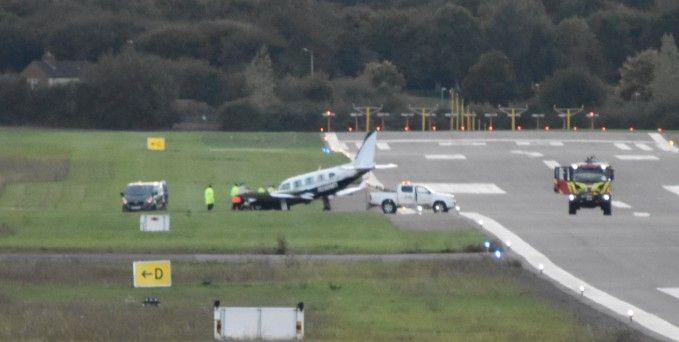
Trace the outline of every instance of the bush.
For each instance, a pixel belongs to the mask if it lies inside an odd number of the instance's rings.
[[[545,80],[541,87],[540,100],[544,107],[550,108],[555,105],[558,107],[598,106],[604,103],[606,99],[606,89],[602,81],[596,77],[581,69],[570,68],[559,70]]]
[[[118,129],[154,129],[171,127],[178,119],[177,114],[171,110],[171,104],[177,97],[177,86],[173,79],[162,65],[162,60],[156,57],[142,55],[130,50],[115,56],[106,56],[102,59],[88,71],[84,82],[80,88],[79,102],[78,107],[87,124],[95,128]]]

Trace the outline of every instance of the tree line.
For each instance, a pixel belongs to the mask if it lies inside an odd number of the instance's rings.
[[[0,71],[0,124],[133,129],[167,128],[183,118],[171,104],[178,99],[191,99],[213,107],[224,130],[315,130],[324,122],[320,113],[328,108],[338,113],[349,113],[355,105],[382,105],[384,112],[408,112],[408,103],[436,103],[445,112],[447,89],[456,89],[479,112],[493,110],[497,105],[528,104],[533,112],[550,112],[553,105],[585,108],[599,112],[606,123],[613,126],[672,127],[679,125],[679,58],[674,38],[679,34],[679,4],[672,0],[307,0],[65,0],[52,2],[0,0]],[[32,90],[17,73],[48,51],[61,60],[86,60],[90,63],[79,84]],[[309,67],[312,52],[314,64],[313,76]],[[339,124],[350,124],[346,114]]]

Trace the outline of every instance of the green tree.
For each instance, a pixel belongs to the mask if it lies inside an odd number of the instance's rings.
[[[596,37],[591,31],[586,21],[581,18],[569,18],[560,22],[556,28],[555,33],[556,44],[561,59],[559,63],[561,68],[585,66],[591,71],[598,75],[603,75],[606,68],[600,44]]]
[[[464,95],[474,102],[488,102],[494,104],[507,104],[515,95],[516,81],[514,71],[510,61],[502,52],[497,51],[493,51],[482,55],[479,61],[473,66],[462,84],[462,88]]]
[[[0,23],[0,54],[0,71],[20,71],[28,65],[32,61],[40,58],[43,53],[43,50],[38,41],[31,36],[27,30],[9,23]]]
[[[657,54],[657,50],[649,49],[641,52],[632,57],[628,57],[620,69],[620,80],[618,84],[617,91],[620,97],[628,101],[633,100],[649,101],[652,96],[652,91],[650,86],[653,78]]]
[[[153,129],[170,127],[177,119],[177,115],[170,108],[171,102],[176,99],[177,89],[174,80],[163,66],[163,61],[156,57],[142,55],[131,50],[127,50],[116,56],[106,55],[88,71],[78,97],[79,101],[79,112],[85,115],[85,122],[92,127],[112,129]]]
[[[175,61],[166,61],[165,66],[170,71],[178,85],[178,98],[193,99],[205,102],[211,105],[220,105],[226,101],[229,96],[227,89],[227,84],[226,77],[221,70],[209,65],[207,61],[183,58]]]
[[[673,35],[667,34],[662,37],[660,50],[657,55],[655,65],[653,79],[651,83],[651,88],[653,95],[653,102],[661,106],[675,109],[679,109],[679,77],[679,53]]]
[[[531,84],[549,74],[554,70],[556,62],[556,54],[553,36],[553,25],[546,13],[543,4],[536,0],[505,0],[486,3],[479,11],[484,23],[486,37],[491,46],[501,51],[508,57],[515,69],[519,81],[526,85]]]
[[[599,11],[589,17],[588,22],[590,27],[597,37],[603,48],[602,50],[609,66],[608,79],[613,80],[618,76],[618,69],[628,56],[632,56],[637,52],[651,47],[651,41],[657,41],[652,29],[652,21],[649,15],[641,12],[622,7],[613,10]]]
[[[246,68],[244,73],[248,95],[252,103],[262,108],[266,108],[272,105],[276,102],[276,98],[274,90],[276,79],[275,81],[273,65],[266,46],[262,46],[251,62]]]
[[[194,26],[180,25],[175,24],[143,33],[135,41],[135,45],[141,51],[172,59],[177,59],[183,57],[208,60],[212,46],[208,36]]]
[[[550,108],[554,105],[561,107],[596,106],[603,104],[606,98],[606,91],[605,86],[600,79],[581,69],[573,68],[557,70],[555,73],[544,81],[541,87],[540,100],[544,108]]]
[[[50,29],[47,35],[45,43],[49,51],[60,59],[71,60],[85,60],[96,61],[103,53],[117,53],[134,36],[141,31],[141,27],[132,21],[115,16],[102,16],[92,17],[86,16],[79,16]]]
[[[395,65],[388,61],[384,61],[382,62],[372,62],[367,64],[363,72],[377,92],[384,94],[392,94],[400,91],[405,84],[405,78],[398,70]]]

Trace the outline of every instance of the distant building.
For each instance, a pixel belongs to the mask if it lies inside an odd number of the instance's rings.
[[[50,87],[69,84],[81,81],[82,74],[86,65],[86,61],[57,61],[50,52],[46,52],[43,56],[41,60],[37,60],[30,63],[20,74],[26,78],[28,83],[33,88],[40,87]]]

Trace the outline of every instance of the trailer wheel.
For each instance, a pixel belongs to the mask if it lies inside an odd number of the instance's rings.
[[[577,213],[577,209],[578,209],[576,204],[571,202],[569,202],[569,214],[571,215],[575,215]]]
[[[447,210],[446,204],[440,201],[438,201],[434,203],[432,208],[435,213],[446,212]]]
[[[386,200],[382,202],[382,209],[385,214],[394,214],[396,211],[396,206],[394,202],[390,200]]]

